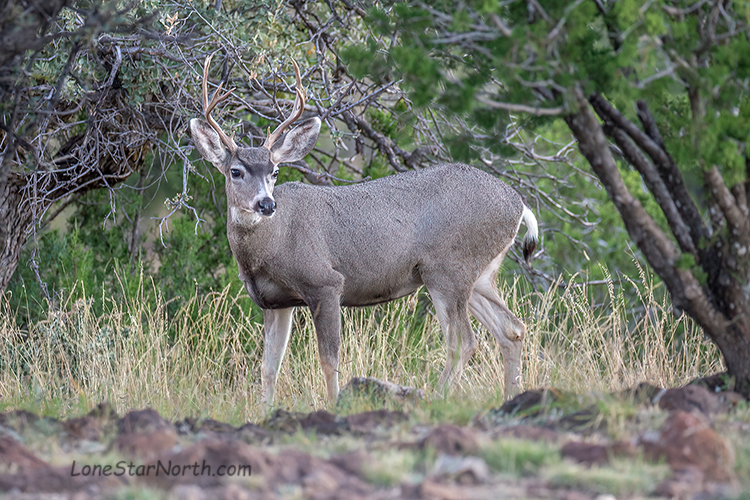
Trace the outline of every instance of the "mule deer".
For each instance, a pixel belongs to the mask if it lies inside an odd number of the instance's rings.
[[[286,133],[286,128],[300,117],[306,104],[298,66],[295,62],[296,98],[292,114],[258,147],[239,147],[211,117],[212,109],[232,92],[221,94],[221,84],[209,102],[207,88],[210,57],[204,63],[202,90],[205,119],[191,119],[191,134],[198,152],[225,175],[228,210],[227,234],[247,292],[263,311],[265,341],[261,372],[263,404],[270,408],[280,367],[290,337],[294,307],[309,306],[312,314],[329,400],[337,399],[341,317],[341,306],[365,306],[396,300],[426,285],[447,343],[447,362],[439,381],[440,387],[459,379],[466,363],[478,347],[468,315],[469,311],[495,336],[503,355],[506,397],[520,389],[522,341],[526,330],[524,325],[508,308],[496,289],[496,274],[523,221],[528,229],[522,246],[527,262],[538,242],[537,220],[516,191],[492,175],[463,164],[448,164],[403,173],[368,182],[340,187],[312,186],[293,181],[274,188],[279,164],[302,160],[315,146],[322,122],[317,118],[307,119]]]

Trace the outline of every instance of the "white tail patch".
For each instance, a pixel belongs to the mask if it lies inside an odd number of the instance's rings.
[[[538,225],[537,220],[533,213],[528,207],[524,205],[522,217],[524,223],[527,227],[528,231],[526,237],[534,240],[538,241]]]
[[[523,250],[524,258],[528,263],[539,241],[538,230],[538,223],[532,211],[525,205],[524,206],[521,220],[522,219],[527,228],[527,233],[523,242]]]

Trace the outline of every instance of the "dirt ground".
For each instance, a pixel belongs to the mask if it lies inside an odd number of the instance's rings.
[[[117,415],[109,404],[102,403],[86,415],[61,421],[20,410],[0,413],[0,491],[6,499],[164,498],[183,499],[271,499],[294,498],[329,499],[490,499],[533,498],[545,499],[682,498],[733,498],[743,489],[736,475],[735,448],[714,421],[745,402],[737,393],[717,392],[696,385],[666,390],[644,384],[623,393],[590,399],[550,389],[527,391],[498,408],[482,411],[463,425],[420,420],[410,409],[423,396],[417,392],[367,392],[389,408],[345,415],[320,411],[304,414],[277,410],[259,424],[250,423],[237,427],[211,419],[170,422],[149,408]],[[623,486],[617,476],[629,470],[634,467],[665,471],[652,485]],[[612,473],[611,483],[599,479],[606,470]]]

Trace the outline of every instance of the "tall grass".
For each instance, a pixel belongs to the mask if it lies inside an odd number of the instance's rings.
[[[150,406],[169,419],[201,415],[235,423],[260,419],[260,366],[263,338],[259,316],[238,306],[246,297],[225,291],[190,298],[171,318],[167,314],[167,302],[147,279],[141,278],[131,298],[123,302],[81,294],[35,325],[18,325],[7,301],[0,297],[0,410],[23,408],[61,417],[80,414],[101,401],[110,401],[119,412]],[[674,386],[723,369],[719,354],[691,320],[671,314],[668,299],[658,299],[657,288],[642,272],[639,281],[624,284],[637,290],[641,302],[628,311],[625,300],[610,282],[608,298],[602,305],[593,304],[593,292],[585,286],[552,287],[545,293],[531,292],[518,279],[502,291],[509,307],[527,323],[523,371],[525,388],[548,386],[578,392],[618,391],[644,381],[663,386]],[[372,376],[424,389],[430,398],[440,398],[434,387],[446,360],[441,330],[423,294],[378,307],[344,310],[340,378],[343,384],[352,376]],[[325,407],[325,390],[310,313],[305,309],[297,311],[292,338],[277,385],[278,404],[301,411]],[[501,351],[483,328],[478,334],[480,348],[468,366],[453,397],[477,405],[493,405],[501,401],[503,373]],[[98,316],[92,313],[94,300],[103,300],[105,313]]]

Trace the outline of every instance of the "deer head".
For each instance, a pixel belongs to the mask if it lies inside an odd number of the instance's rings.
[[[191,134],[197,149],[204,159],[210,162],[226,176],[225,187],[228,200],[229,217],[234,221],[254,224],[260,222],[263,217],[272,217],[276,210],[273,191],[280,163],[290,163],[304,158],[315,146],[322,121],[317,117],[306,120],[288,132],[283,132],[304,112],[305,96],[297,63],[293,61],[296,78],[296,97],[292,113],[271,134],[270,129],[262,147],[240,147],[221,128],[211,116],[211,111],[221,102],[231,95],[232,89],[222,95],[222,82],[209,102],[207,89],[209,68],[212,56],[207,56],[204,65],[202,88],[202,97],[205,120],[195,118],[190,121]]]

